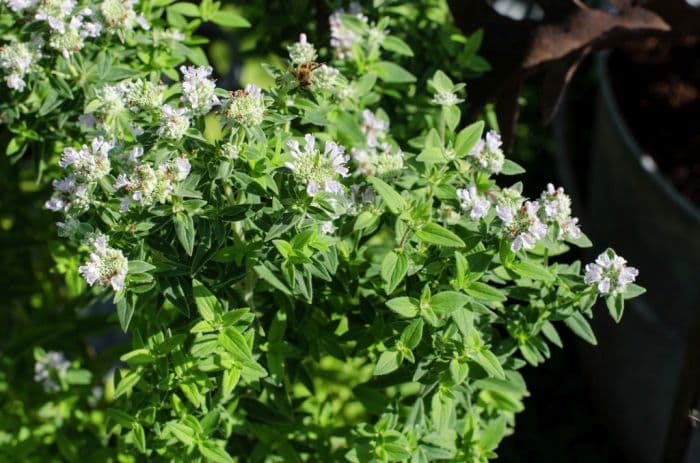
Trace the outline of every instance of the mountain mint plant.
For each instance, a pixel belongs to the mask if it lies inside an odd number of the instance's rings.
[[[550,345],[561,346],[558,329],[563,324],[591,343],[596,341],[587,320],[601,295],[618,321],[625,301],[644,291],[633,283],[638,273],[610,249],[584,268],[561,257],[571,246],[590,247],[563,189],[549,185],[535,201],[523,195],[522,184],[507,181],[523,169],[505,156],[498,134],[477,121],[460,129],[463,87],[438,70],[426,88],[416,88],[414,75],[392,60],[413,54],[385,17],[372,20],[356,8],[330,16],[331,46],[318,49],[303,34],[291,45],[285,66],[266,67],[277,83],[265,91],[253,84],[234,91],[217,88],[212,71],[190,37],[200,18],[231,24],[232,16],[217,16],[217,4],[113,1],[91,4],[49,0],[38,2],[12,0],[2,3],[0,64],[10,97],[2,102],[4,129],[15,134],[7,150],[14,156],[30,143],[43,143],[49,170],[58,173],[45,207],[57,214],[59,235],[65,240],[55,268],[97,302],[81,314],[94,331],[78,332],[66,344],[84,346],[63,354],[57,337],[36,338],[32,369],[20,370],[34,385],[32,401],[18,401],[12,377],[0,376],[6,425],[0,433],[0,455],[36,462],[49,455],[70,461],[259,462],[484,462],[495,457],[499,441],[512,432],[528,392],[520,369],[550,357]],[[422,129],[409,140],[396,139],[384,105],[397,105],[415,93],[432,102],[415,115]],[[108,347],[94,348],[95,335],[116,324],[128,335]],[[74,97],[80,111],[62,111]]]

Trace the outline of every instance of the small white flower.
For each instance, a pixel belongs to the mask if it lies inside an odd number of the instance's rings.
[[[190,126],[190,121],[185,108],[174,108],[167,104],[162,106],[161,117],[161,124],[157,132],[158,135],[171,140],[179,140],[186,132]]]
[[[50,28],[57,32],[61,33],[65,32],[67,23],[76,5],[75,0],[42,0],[34,18],[38,20],[43,20],[47,22]]]
[[[79,151],[71,147],[65,149],[59,163],[61,167],[66,168],[70,167],[78,177],[87,181],[94,181],[103,177],[109,173],[110,169],[109,151],[113,148],[113,144],[105,140],[101,137],[96,137],[91,142],[90,147],[83,145]]]
[[[338,176],[345,177],[349,175],[346,165],[348,157],[344,155],[344,148],[331,141],[326,141],[323,154],[316,147],[314,135],[308,134],[305,137],[305,148],[301,150],[299,144],[295,139],[287,142],[293,160],[285,164],[292,171],[297,179],[306,185],[307,194],[313,197],[322,190],[328,193],[340,195],[344,195],[344,186],[336,180]]]
[[[333,49],[335,57],[339,59],[346,59],[352,56],[352,50],[353,44],[360,41],[362,37],[344,25],[341,20],[341,16],[346,14],[345,10],[339,9],[329,17],[329,22],[331,34],[330,44]],[[348,14],[354,15],[358,19],[366,24],[368,22],[368,18],[362,14],[358,2],[353,2],[350,6]]]
[[[638,269],[626,265],[627,261],[623,258],[616,255],[614,251],[608,250],[598,256],[595,262],[586,265],[585,269],[584,282],[587,284],[595,284],[600,294],[618,294],[624,292],[627,286],[635,281],[639,273]]]
[[[334,226],[332,221],[325,221],[321,223],[320,231],[324,234],[332,234],[336,229],[336,227]]]
[[[225,112],[226,120],[231,121],[246,127],[250,127],[260,125],[263,121],[265,109],[265,102],[260,88],[252,84],[248,84],[243,90],[238,90],[231,95],[231,99]]]
[[[384,140],[389,127],[389,123],[377,117],[373,112],[366,108],[362,113],[362,122],[361,129],[366,138],[366,143],[368,147],[373,148],[377,147],[378,144],[378,140]]]
[[[209,66],[181,66],[180,70],[183,74],[182,90],[183,92],[182,100],[188,105],[194,114],[205,114],[209,112],[212,107],[221,104],[218,98],[215,94],[216,87],[214,81],[209,78],[213,69]]]
[[[116,291],[120,291],[124,289],[125,278],[127,273],[128,261],[120,250],[107,246],[107,238],[103,235],[97,235],[94,239],[88,240],[88,244],[91,248],[90,259],[84,265],[79,267],[79,272],[89,285],[92,286],[96,283],[106,286],[109,285]]]
[[[306,34],[302,33],[299,37],[299,41],[295,43],[287,48],[292,65],[299,65],[303,63],[311,62],[315,61],[317,54],[315,47],[310,43],[307,40]]]
[[[8,88],[19,91],[24,91],[26,84],[24,78],[29,72],[32,66],[38,59],[39,55],[35,48],[31,43],[12,42],[0,47],[0,68],[7,74],[4,78]]]
[[[489,131],[486,135],[485,140],[479,140],[468,154],[473,161],[477,168],[496,174],[501,172],[505,159],[504,155],[501,148],[502,142],[499,134],[493,131]]]
[[[5,0],[4,3],[6,3],[11,10],[16,13],[21,13],[23,10],[33,8],[37,4],[37,0]]]
[[[110,33],[122,35],[127,32],[133,30],[137,25],[147,31],[150,26],[143,15],[139,15],[133,10],[137,0],[104,0],[100,6],[100,11],[106,25],[107,29]]]
[[[537,242],[545,237],[548,229],[546,225],[542,223],[538,216],[540,206],[537,201],[526,201],[519,207],[517,201],[507,201],[501,200],[496,207],[496,215],[501,221],[507,236],[511,241],[511,250],[517,252],[521,249],[528,250],[534,248]]]
[[[571,198],[565,193],[563,187],[555,188],[551,183],[547,185],[547,190],[543,191],[540,197],[541,206],[540,213],[542,220],[551,224],[557,224],[559,231],[558,239],[575,239],[581,237],[581,231],[578,225],[578,218],[571,217]]]
[[[55,392],[60,390],[59,382],[64,376],[70,367],[70,363],[62,352],[50,351],[36,361],[34,369],[34,380],[42,385],[46,392]]]
[[[437,105],[444,106],[453,106],[458,104],[464,101],[464,100],[458,97],[456,93],[450,91],[446,92],[438,92],[438,93],[433,96],[432,102]]]
[[[475,184],[471,184],[465,189],[457,189],[457,196],[460,201],[461,208],[466,212],[469,212],[471,220],[477,220],[483,217],[487,214],[490,207],[490,203],[485,197],[479,196]]]
[[[328,65],[322,64],[321,66],[313,71],[313,77],[311,87],[313,91],[323,91],[330,92],[335,90],[338,86],[339,78],[340,74],[338,70]]]

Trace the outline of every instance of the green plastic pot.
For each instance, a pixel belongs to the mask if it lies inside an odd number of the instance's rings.
[[[655,463],[667,460],[670,445],[678,446],[678,436],[674,434],[679,428],[677,408],[680,391],[688,386],[688,376],[700,375],[700,371],[687,372],[687,353],[700,332],[690,332],[700,318],[700,209],[676,191],[672,184],[657,170],[651,157],[644,153],[621,115],[608,74],[607,53],[596,58],[599,81],[599,95],[591,141],[590,170],[587,182],[587,200],[584,206],[584,228],[596,241],[613,247],[640,271],[639,283],[649,290],[644,296],[629,303],[622,321],[618,326],[600,312],[593,323],[599,342],[598,347],[581,349],[583,363],[593,389],[594,399],[613,440],[630,461],[637,463]],[[700,462],[700,437],[696,431],[681,436],[685,462]],[[565,185],[575,179],[570,159],[563,155],[560,168]],[[568,185],[576,192],[576,185]]]

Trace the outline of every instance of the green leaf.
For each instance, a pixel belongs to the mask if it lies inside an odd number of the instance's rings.
[[[180,423],[171,421],[165,425],[165,429],[177,439],[181,442],[186,446],[190,446],[194,444],[195,431],[187,425]]]
[[[397,297],[399,298],[394,298],[386,302],[386,304],[391,310],[404,317],[408,318],[412,318],[418,315],[419,311],[419,303],[416,299],[408,297]]]
[[[199,8],[196,4],[187,2],[178,2],[168,7],[168,11],[176,13],[186,16],[195,17],[200,17],[200,12]]]
[[[191,256],[193,251],[194,245],[195,231],[192,217],[188,214],[181,212],[177,212],[174,217],[175,228],[178,239],[188,255]]]
[[[645,293],[646,293],[646,289],[638,285],[631,283],[625,289],[622,295],[625,300],[635,298]]]
[[[392,62],[386,61],[381,61],[373,64],[373,70],[377,72],[378,77],[385,82],[390,83],[410,83],[416,81],[416,77],[404,68]]]
[[[134,423],[132,426],[134,444],[141,453],[146,453],[146,444],[145,433],[143,428],[140,423]]]
[[[624,308],[624,297],[620,294],[616,294],[614,295],[608,295],[605,300],[609,311],[611,316],[617,324],[620,322],[623,314]]]
[[[454,291],[445,291],[434,295],[430,300],[430,305],[436,312],[451,312],[458,309],[461,309],[470,299],[469,297],[461,293]]]
[[[368,181],[372,184],[376,191],[381,196],[389,210],[394,214],[398,214],[406,208],[406,203],[402,196],[388,184],[382,180],[376,177],[368,177]]]
[[[525,173],[525,169],[521,166],[513,161],[509,160],[510,159],[505,159],[502,169],[500,174],[507,175],[516,175],[520,174]]]
[[[455,140],[454,149],[459,157],[467,155],[476,144],[482,135],[484,127],[484,121],[478,121],[466,127],[459,132]]]
[[[375,376],[384,375],[392,372],[398,369],[400,365],[399,358],[399,353],[395,351],[384,351],[380,356],[376,365],[373,373]]]
[[[450,131],[454,131],[458,125],[460,121],[461,117],[461,111],[457,105],[450,105],[448,106],[443,106],[442,111],[447,127]]]
[[[291,296],[291,292],[285,284],[269,269],[263,265],[258,265],[253,268],[258,275],[260,277],[271,285],[285,294]]]
[[[401,39],[395,36],[386,36],[380,45],[386,50],[391,51],[400,55],[407,56],[414,56],[413,52],[408,44]]]
[[[460,362],[458,359],[452,359],[449,365],[449,369],[451,377],[454,383],[458,385],[462,383],[466,378],[468,376],[469,368],[467,363]]]
[[[547,268],[537,263],[530,261],[521,261],[510,264],[509,268],[521,276],[535,280],[539,280],[551,283],[555,281],[555,275],[550,272]]]
[[[156,359],[149,350],[145,348],[139,348],[131,351],[121,356],[120,360],[129,364],[130,366],[147,364],[152,362]]]
[[[156,268],[156,267],[146,262],[138,260],[128,260],[128,274],[136,274],[145,273]]]
[[[250,348],[242,334],[237,329],[230,327],[224,330],[220,333],[218,338],[219,342],[234,358],[236,360],[242,364],[250,363],[253,359]]]
[[[121,328],[125,333],[127,330],[133,315],[134,311],[134,307],[133,303],[129,301],[127,297],[122,297],[117,301],[116,305],[116,309]]]
[[[141,372],[142,371],[138,370],[128,372],[125,376],[124,375],[121,379],[115,390],[114,397],[116,399],[128,392],[138,383],[142,376]]]
[[[241,16],[230,10],[222,10],[217,12],[209,19],[213,22],[221,26],[229,28],[247,28],[251,26],[251,25],[246,19]]]
[[[495,377],[501,379],[505,379],[505,374],[498,359],[491,351],[487,350],[481,350],[474,355],[474,359],[490,376]]]
[[[587,342],[593,345],[597,345],[597,340],[593,331],[589,323],[580,312],[576,312],[572,315],[563,321],[577,336],[578,336]]]
[[[580,238],[571,239],[573,238],[567,238],[566,241],[577,246],[577,247],[584,248],[589,248],[593,246],[593,245],[590,239],[589,239],[582,231],[579,237]]]
[[[469,295],[480,300],[490,302],[501,302],[506,300],[506,296],[501,291],[482,282],[473,282],[466,288],[463,290]]]
[[[222,448],[218,446],[213,442],[204,442],[197,445],[201,455],[209,461],[215,463],[233,463],[234,461],[226,451]]]
[[[505,416],[501,416],[495,420],[490,422],[484,429],[481,434],[479,441],[479,445],[483,450],[490,451],[495,449],[503,438],[506,430]]]
[[[428,223],[416,232],[416,236],[425,242],[445,247],[464,247],[465,243],[456,234],[437,224],[433,223]]]
[[[386,284],[385,288],[386,294],[391,294],[406,275],[408,267],[408,259],[405,253],[397,254],[392,251],[387,254],[383,260],[381,270],[381,274],[382,278]]]
[[[451,79],[441,70],[437,70],[430,81],[431,84],[436,93],[445,93],[452,92],[454,85]]]
[[[214,321],[223,311],[215,295],[210,292],[200,281],[193,279],[192,281],[193,293],[198,311],[205,321]]]
[[[401,342],[409,349],[413,349],[419,344],[422,337],[424,324],[423,319],[419,318],[410,323],[403,331],[400,338]]]
[[[416,158],[417,161],[422,162],[427,164],[431,164],[446,163],[448,159],[445,157],[442,147],[425,147],[421,152]]]

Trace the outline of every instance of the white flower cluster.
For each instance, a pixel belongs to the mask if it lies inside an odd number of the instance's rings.
[[[474,183],[468,185],[466,189],[457,189],[457,196],[460,202],[460,207],[464,212],[468,212],[471,219],[473,220],[477,220],[483,217],[488,213],[491,204],[488,199],[478,194],[476,186]]]
[[[206,114],[215,106],[220,104],[219,98],[215,94],[216,86],[214,81],[209,78],[212,73],[212,68],[209,66],[182,66],[180,69],[183,75],[182,90],[183,92],[182,101],[186,103],[194,114]]]
[[[302,33],[299,37],[299,41],[293,44],[287,48],[291,63],[296,66],[301,64],[315,61],[317,56],[317,52],[313,44],[309,43],[307,40],[306,34]]]
[[[286,167],[290,169],[298,180],[306,185],[306,191],[309,196],[313,197],[322,190],[328,193],[339,195],[344,193],[344,186],[337,180],[338,176],[345,177],[349,175],[346,165],[349,158],[344,155],[344,148],[331,141],[326,141],[323,153],[316,146],[315,136],[306,133],[304,150],[302,150],[297,140],[289,140],[287,144],[293,161],[285,163]]]
[[[70,20],[66,23],[59,22],[55,17],[50,16],[46,18],[49,23],[54,19],[60,27],[54,30],[49,40],[49,46],[59,51],[66,59],[70,58],[72,53],[80,51],[84,46],[84,39],[97,37],[101,34],[102,27],[99,23],[84,20],[92,15],[92,10],[86,8],[70,15]]]
[[[13,12],[18,13],[22,13],[23,10],[33,8],[36,4],[38,0],[4,0],[0,3],[6,4]]]
[[[510,189],[505,189],[498,201],[495,210],[497,216],[501,221],[507,236],[511,241],[511,250],[516,252],[522,249],[533,249],[538,241],[545,237],[548,230],[547,225],[540,220],[540,204],[536,201],[527,201],[517,191]]]
[[[66,148],[58,164],[64,168],[70,167],[79,180],[94,181],[103,177],[109,173],[111,166],[109,158],[109,151],[113,148],[113,144],[105,140],[101,137],[96,137],[92,141],[89,147],[84,145],[78,150],[71,147]]]
[[[140,79],[136,79],[121,86],[124,91],[120,93],[126,101],[126,103],[132,112],[137,112],[141,110],[159,110],[163,107],[165,86],[162,84]]]
[[[611,249],[598,256],[595,262],[586,265],[585,269],[584,282],[587,284],[595,284],[599,293],[604,295],[611,294],[619,294],[625,291],[627,285],[634,282],[639,273],[637,269],[626,265],[627,261],[623,258],[615,254]]]
[[[442,91],[435,94],[432,100],[434,104],[442,106],[451,106],[456,105],[464,101],[464,99],[459,98],[455,92],[451,91]]]
[[[118,189],[123,189],[130,195],[122,200],[120,210],[125,213],[133,202],[139,203],[143,208],[158,203],[164,203],[170,200],[175,187],[175,183],[184,180],[190,173],[191,165],[188,159],[183,156],[179,156],[175,160],[161,163],[155,169],[148,163],[137,163],[129,175],[121,174],[117,177],[114,187]]]
[[[167,104],[162,106],[161,115],[161,119],[160,126],[157,131],[158,135],[164,138],[175,141],[183,137],[189,128],[191,122],[186,108],[175,108]]]
[[[54,188],[54,192],[51,198],[45,204],[45,208],[55,212],[59,212],[68,213],[73,210],[80,212],[87,210],[89,206],[90,202],[87,185],[78,182],[75,175],[71,174],[61,179],[53,180],[52,185]]]
[[[31,66],[38,60],[39,56],[35,46],[29,43],[12,42],[8,44],[0,47],[0,66],[6,74],[4,78],[8,88],[19,91],[23,91],[26,85],[24,78],[26,74],[30,71]]]
[[[504,153],[501,148],[502,143],[500,135],[494,131],[490,131],[486,134],[485,139],[480,139],[468,154],[475,166],[479,169],[484,170],[490,173],[497,174],[501,172],[505,159]]]
[[[104,0],[100,7],[100,11],[105,23],[107,31],[118,34],[123,34],[134,29],[137,25],[147,31],[150,27],[149,23],[143,15],[137,15],[134,10],[135,0]]]
[[[394,150],[392,146],[387,140],[387,132],[390,124],[386,121],[377,117],[372,111],[366,109],[362,112],[363,122],[360,128],[365,136],[365,142],[366,146],[361,148],[356,147],[351,150],[353,159],[357,164],[359,173],[366,176],[375,175],[387,175],[403,169],[404,165],[404,161],[403,152],[399,149]]]
[[[242,90],[238,90],[232,93],[230,101],[224,113],[226,120],[236,123],[245,127],[253,127],[261,124],[264,118],[265,106],[265,102],[260,88],[253,84],[249,84]]]
[[[358,215],[365,206],[373,204],[376,196],[374,189],[370,186],[363,187],[360,185],[354,184],[350,186],[349,191],[346,197],[347,210],[345,211],[350,215]]]
[[[91,287],[96,283],[103,285],[110,285],[116,291],[120,291],[124,289],[128,265],[128,260],[120,250],[107,246],[107,236],[99,234],[90,239],[87,243],[91,250],[89,261],[79,267],[78,271]]]
[[[558,229],[558,239],[578,239],[581,235],[581,231],[578,224],[578,218],[571,217],[571,199],[564,191],[563,187],[555,188],[550,182],[547,186],[547,190],[543,191],[540,197],[540,202],[542,206],[540,210],[540,214],[543,221],[548,223],[550,226],[555,225]]]
[[[353,44],[360,41],[362,37],[344,25],[341,19],[342,15],[348,14],[354,16],[364,23],[368,23],[368,18],[362,14],[360,6],[358,2],[352,2],[347,13],[342,8],[334,12],[329,18],[329,22],[331,34],[330,44],[333,49],[336,59],[348,59],[352,54],[352,50]]]
[[[50,351],[36,361],[34,369],[34,380],[42,385],[45,392],[56,392],[60,390],[60,386],[58,382],[66,373],[70,367],[70,363],[62,352]]]

